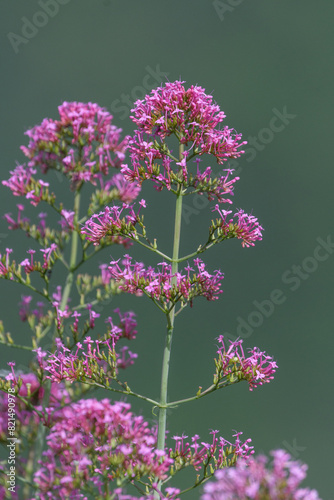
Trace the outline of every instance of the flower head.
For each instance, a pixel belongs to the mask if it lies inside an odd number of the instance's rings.
[[[86,239],[90,241],[95,245],[101,244],[103,239],[103,243],[115,241],[113,240],[120,237],[125,239],[125,241],[130,241],[125,237],[135,238],[136,232],[135,225],[141,222],[139,215],[142,206],[145,206],[140,201],[138,210],[136,214],[133,207],[134,206],[123,203],[122,207],[117,206],[107,207],[99,213],[94,215],[86,221],[85,225],[81,231],[81,233],[86,235]],[[124,210],[128,212],[126,215],[122,215]]]
[[[23,436],[31,430],[32,426],[39,423],[41,419],[34,410],[43,411],[43,398],[46,391],[34,373],[20,373],[18,370],[15,374],[12,362],[10,365],[12,371],[6,376],[6,380],[11,382],[12,388],[17,390],[18,394],[26,400],[23,401],[16,397],[15,417],[16,419],[17,430]],[[57,410],[56,415],[60,408],[65,403],[69,403],[70,397],[68,392],[63,385],[52,383],[49,402],[49,407],[45,409],[47,421],[51,410]],[[7,435],[8,397],[6,393],[0,391],[0,439]],[[37,350],[37,357],[41,365],[44,364],[42,360],[45,354],[42,350]]]
[[[169,449],[169,455],[174,461],[174,466],[175,470],[181,469],[186,466],[191,466],[197,471],[207,464],[211,463],[211,469],[216,470],[234,465],[239,459],[243,459],[247,464],[254,452],[254,447],[250,445],[252,439],[246,439],[243,443],[240,438],[243,432],[237,432],[232,436],[236,439],[233,444],[222,437],[217,438],[218,430],[211,430],[212,439],[211,442],[203,442],[197,434],[190,439],[186,435],[176,436],[172,438],[175,442],[175,447]]]
[[[298,500],[320,500],[317,491],[306,488],[299,489],[300,482],[306,477],[307,466],[291,459],[293,458],[284,450],[276,450],[271,453],[273,459],[269,465],[267,457],[261,456],[252,459],[247,463],[243,460],[238,461],[234,467],[218,470],[215,474],[215,481],[210,481],[206,483],[201,500],[220,500],[241,499],[268,500],[266,499],[277,500],[285,499]]]
[[[185,268],[186,273],[178,272],[173,275],[171,265],[164,262],[159,263],[161,270],[156,271],[151,267],[145,268],[143,263],[138,262],[132,263],[132,259],[129,255],[125,255],[122,262],[124,268],[119,267],[118,261],[110,262],[109,270],[111,278],[120,283],[120,289],[132,294],[139,295],[145,294],[168,307],[167,302],[171,301],[175,303],[178,301],[192,305],[193,298],[197,296],[205,296],[209,301],[216,300],[222,292],[220,289],[222,281],[224,277],[220,270],[216,270],[212,275],[207,272],[204,263],[201,259],[195,259],[194,263],[197,268],[196,272],[190,267]],[[192,275],[190,271],[194,271]]]
[[[153,179],[157,190],[165,188],[172,190],[181,185],[184,190],[190,187],[193,191],[201,194],[206,193],[210,201],[216,197],[218,202],[232,202],[225,195],[233,195],[233,184],[239,178],[231,177],[232,169],[225,169],[218,177],[212,176],[212,167],[206,168],[204,172],[200,172],[199,165],[200,157],[206,154],[214,157],[218,164],[222,164],[230,158],[238,158],[243,152],[240,148],[246,143],[241,141],[241,135],[226,126],[219,127],[226,115],[213,100],[212,96],[206,94],[203,88],[199,86],[192,86],[186,90],[182,81],[175,81],[153,90],[145,99],[136,101],[132,117],[138,128],[129,142],[131,165],[122,165],[122,172],[127,180],[141,183],[146,179]],[[178,160],[169,148],[166,139],[172,135],[176,136],[183,149],[182,156]],[[190,167],[190,162],[195,156],[197,168]]]
[[[120,486],[132,480],[147,476],[164,479],[172,461],[164,452],[156,453],[156,429],[151,427],[144,421],[143,417],[134,415],[130,410],[130,405],[123,402],[111,403],[107,398],[100,401],[94,399],[85,399],[64,408],[60,419],[52,428],[47,440],[48,447],[42,458],[40,470],[35,474],[35,481],[42,493],[52,492],[56,496],[60,498],[72,498],[81,491],[83,484],[88,484],[90,491],[98,492],[104,481],[108,482],[111,488],[122,493]],[[121,499],[132,498],[124,495],[117,497]]]
[[[262,240],[262,234],[263,228],[259,223],[257,218],[244,212],[242,209],[238,210],[231,218],[227,218],[232,211],[221,210],[217,204],[213,210],[218,212],[221,218],[212,223],[210,230],[211,233],[217,231],[217,237],[222,240],[236,237],[237,238],[242,240],[242,246],[245,247],[254,246],[256,241]]]
[[[46,118],[42,122],[26,132],[29,138],[29,145],[20,147],[29,160],[28,166],[18,167],[9,181],[14,194],[22,195],[26,193],[31,181],[31,174],[36,172],[36,167],[40,168],[44,174],[51,168],[64,173],[71,181],[71,186],[73,190],[85,182],[89,182],[95,185],[100,175],[106,176],[110,174],[110,168],[114,167],[119,168],[124,159],[127,145],[127,139],[121,140],[121,130],[112,124],[112,116],[104,109],[94,103],[64,102],[59,108],[60,120]],[[123,182],[122,191],[126,193],[126,187]]]
[[[221,129],[216,128],[223,121],[226,115],[213,100],[212,96],[208,95],[202,87],[192,85],[189,89],[185,89],[182,81],[175,81],[153,90],[150,95],[145,96],[145,99],[136,101],[135,106],[132,110],[133,114],[131,117],[141,131],[155,138],[163,139],[175,133],[180,140],[181,144],[193,144],[201,155],[205,153],[213,154],[220,164],[228,158],[240,157],[241,151],[237,150],[246,142],[241,143],[237,142],[241,139],[241,134],[236,134],[226,126]]]
[[[230,346],[226,349],[223,336],[217,337],[220,344],[218,351],[218,360],[215,360],[216,369],[216,373],[214,377],[214,383],[218,386],[229,385],[244,380],[248,381],[250,391],[257,387],[273,380],[277,367],[277,363],[273,361],[272,357],[261,351],[256,347],[249,350],[251,354],[247,357],[244,352],[242,345],[243,340],[230,341]]]

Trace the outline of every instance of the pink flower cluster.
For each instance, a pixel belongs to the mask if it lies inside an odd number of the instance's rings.
[[[156,429],[149,427],[142,417],[133,415],[130,411],[130,405],[123,402],[110,403],[108,399],[98,401],[94,399],[85,399],[63,409],[61,418],[52,428],[47,440],[48,448],[43,457],[40,470],[35,474],[35,482],[39,489],[41,500],[52,498],[79,498],[78,494],[83,491],[84,484],[90,491],[100,495],[105,491],[102,485],[106,483],[115,482],[114,493],[121,494],[121,488],[133,480],[151,476],[160,479],[164,479],[172,461],[165,452],[156,450]],[[134,497],[119,496],[120,500]]]
[[[114,311],[119,317],[118,332],[121,338],[125,338],[131,340],[135,339],[137,334],[137,322],[135,319],[135,312],[129,311],[122,313],[118,307]],[[109,318],[105,321],[111,324],[111,331],[113,331],[114,324],[113,326],[112,318],[108,317]]]
[[[249,350],[251,355],[247,358],[242,347],[243,340],[230,341],[230,345],[227,350],[224,343],[224,338],[222,335],[218,337],[218,341],[221,345],[217,352],[220,357],[216,360],[216,368],[215,383],[219,384],[220,381],[225,379],[230,385],[244,379],[248,382],[250,391],[259,386],[270,382],[274,377],[274,373],[276,372],[277,364],[271,357],[262,352],[256,347]]]
[[[187,164],[192,158],[206,154],[213,155],[220,165],[229,158],[237,158],[244,152],[238,149],[246,142],[240,142],[241,136],[226,126],[218,128],[219,124],[224,120],[225,116],[217,104],[213,104],[212,96],[206,94],[203,88],[198,86],[192,86],[186,90],[181,81],[175,81],[153,90],[145,99],[136,101],[131,117],[138,127],[129,143],[131,166],[123,165],[121,170],[127,180],[141,183],[146,179],[153,179],[157,190],[174,188],[181,184],[183,188],[192,186],[197,193],[207,193],[209,200],[217,196],[218,202],[231,202],[223,196],[227,194],[233,194],[233,184],[238,178],[227,179],[232,170],[227,169],[225,173],[217,178],[211,177],[212,170],[209,166],[204,173],[200,172],[198,164],[200,159],[196,158],[197,172],[193,172]],[[181,144],[187,148],[179,161],[173,155],[165,141],[170,135],[175,135]]]
[[[10,171],[11,177],[7,182],[6,180],[2,181],[2,184],[10,188],[14,196],[25,196],[31,189],[33,185],[33,175],[36,174],[37,170],[31,167],[27,167],[19,165],[12,171]]]
[[[18,392],[19,395],[26,398],[28,402],[34,406],[38,411],[43,411],[43,407],[42,403],[45,390],[41,385],[36,375],[33,373],[22,374],[18,372],[15,375],[13,370],[5,379],[12,381],[12,387],[15,388],[20,378],[22,384]],[[20,427],[30,427],[35,423],[37,424],[41,419],[33,410],[29,409],[25,403],[17,397],[15,412],[17,423]],[[52,383],[50,396],[49,407],[45,412],[50,413],[50,409],[59,409],[62,404],[69,403],[70,400],[69,395],[62,385]],[[5,392],[0,392],[0,440],[7,439],[8,433],[7,425],[8,409],[8,396]],[[16,363],[10,363],[12,370]]]
[[[52,236],[53,240],[55,239],[53,234],[50,232],[46,226],[46,219],[48,215],[46,212],[41,212],[37,215],[39,220],[37,224],[31,226],[29,218],[22,216],[25,209],[25,206],[21,204],[17,204],[18,212],[16,221],[13,217],[11,213],[7,213],[3,215],[3,219],[5,219],[8,224],[8,229],[11,230],[24,229],[22,230],[26,231],[27,236],[30,236],[39,241],[44,237],[46,242],[46,235],[48,232],[48,237]],[[68,227],[63,227],[63,231],[67,231]],[[62,210],[61,213],[66,212],[65,210]],[[63,224],[62,220],[60,223]]]
[[[59,338],[56,339],[57,350],[49,356],[47,360],[41,362],[41,367],[50,374],[45,377],[59,383],[64,379],[71,382],[78,381],[92,380],[105,384],[107,380],[115,377],[119,368],[124,369],[133,364],[138,355],[130,351],[127,346],[120,347],[120,353],[116,353],[115,346],[121,334],[113,332],[110,337],[103,341],[99,340],[94,341],[88,336],[82,342],[77,342],[75,353],[65,347]],[[116,332],[120,330],[115,326]]]
[[[238,144],[242,134],[233,134],[233,131],[226,126],[221,129],[215,128],[227,117],[217,104],[213,104],[213,97],[206,94],[204,89],[199,86],[191,86],[187,91],[184,87],[182,81],[166,82],[165,86],[152,90],[151,95],[147,95],[144,100],[137,100],[131,117],[137,125],[139,130],[164,140],[168,135],[177,134],[182,144],[194,143],[199,149],[199,154],[209,153],[214,155],[220,164],[228,158],[241,156],[238,148],[246,142]]]
[[[38,320],[39,320],[44,316],[44,312],[43,310],[44,306],[44,302],[37,302],[36,306],[38,306],[34,309],[31,309],[30,304],[33,298],[32,296],[28,296],[22,295],[21,298],[22,299],[20,303],[19,304],[19,314],[21,321],[27,321],[29,317],[33,316],[34,317]]]
[[[69,211],[65,209],[62,209],[61,212],[62,218],[59,222],[59,223],[64,231],[74,230],[74,220],[75,212],[73,211]]]
[[[221,437],[218,439],[217,435],[219,431],[214,430],[210,433],[212,436],[212,442],[210,443],[199,441],[200,437],[199,435],[192,436],[191,441],[185,441],[189,437],[182,434],[182,436],[174,436],[175,444],[175,449],[169,448],[169,455],[174,461],[174,466],[175,470],[181,469],[186,466],[193,466],[196,471],[200,470],[203,465],[211,464],[214,470],[233,465],[241,458],[247,462],[254,453],[253,446],[250,446],[251,438],[242,443],[240,439],[242,432],[237,433],[232,437],[235,437],[235,441],[233,444]]]
[[[220,210],[219,205],[216,205],[213,211],[218,211],[221,219],[217,221],[211,229],[215,230],[219,228],[218,236],[223,239],[236,237],[242,240],[242,246],[245,247],[254,246],[256,240],[262,240],[262,234],[263,228],[259,223],[257,218],[244,212],[242,209],[238,210],[228,221],[228,215],[232,213],[231,211]],[[235,221],[232,219],[238,219]]]
[[[87,220],[84,227],[81,231],[81,233],[86,235],[86,239],[92,242],[96,246],[100,244],[102,239],[108,236],[113,237],[121,235],[125,235],[131,237],[133,237],[135,233],[135,224],[140,220],[139,217],[141,207],[146,207],[145,200],[141,200],[139,203],[140,207],[137,213],[134,212],[133,205],[130,205],[123,203],[122,207],[115,206],[111,207],[106,207],[103,211],[98,214],[94,214],[91,218]],[[121,215],[124,209],[128,209],[129,213],[121,218]]]
[[[224,275],[218,270],[212,275],[208,273],[202,260],[198,258],[194,259],[194,263],[197,268],[197,273],[189,265],[185,268],[186,274],[179,272],[172,274],[171,265],[164,262],[157,264],[161,267],[161,271],[156,271],[151,267],[145,268],[143,263],[137,262],[132,265],[132,257],[126,254],[122,260],[123,270],[118,264],[119,260],[110,262],[109,270],[111,277],[120,283],[120,289],[132,294],[141,295],[144,293],[152,298],[162,303],[167,307],[166,300],[175,303],[180,300],[184,303],[190,302],[191,306],[194,297],[199,296],[204,296],[210,301],[217,299],[218,295],[222,293],[220,289]],[[172,282],[176,278],[175,283]]]
[[[49,193],[48,188],[50,184],[40,179],[38,181],[32,176],[37,172],[35,168],[28,166],[19,165],[12,171],[10,171],[11,177],[7,180],[2,181],[2,184],[10,188],[14,196],[25,196],[33,206],[37,206],[40,202],[40,201],[48,199]]]
[[[8,224],[8,229],[10,230],[14,230],[20,228],[22,224],[30,222],[28,218],[22,217],[22,214],[25,208],[23,204],[17,204],[18,211],[17,220],[13,219],[12,215],[11,213],[7,213],[2,216],[3,220],[4,218]]]
[[[39,250],[43,253],[44,264],[41,267],[39,262],[34,262],[34,255],[37,251],[31,249],[26,252],[30,255],[30,259],[28,258],[24,259],[20,264],[24,269],[27,275],[28,274],[34,271],[44,269],[44,270],[48,269],[52,260],[52,254],[57,248],[56,244],[52,243],[49,248]]]
[[[70,177],[73,187],[86,181],[95,184],[96,174],[108,175],[110,167],[119,167],[125,156],[126,140],[120,141],[121,129],[111,124],[112,116],[104,109],[93,103],[65,102],[59,107],[60,120],[44,119],[41,124],[34,127],[26,132],[30,140],[28,146],[21,146],[22,151],[29,159],[28,167],[38,166],[44,173],[50,168],[61,170]]]
[[[140,184],[136,183],[129,183],[125,178],[122,173],[119,173],[114,175],[111,179],[103,182],[102,176],[100,180],[102,189],[107,192],[114,188],[118,189],[118,195],[121,201],[125,203],[130,203],[137,198],[141,190]]]
[[[37,251],[31,249],[26,252],[31,256],[23,260],[19,265],[22,266],[26,274],[30,274],[32,272],[37,271],[45,274],[46,270],[50,269],[51,266],[54,262],[57,256],[55,252],[57,248],[56,244],[52,243],[49,248],[41,249],[40,250],[43,254],[43,265],[38,261],[34,261],[34,255]],[[20,269],[16,269],[15,261],[9,262],[9,256],[12,252],[12,249],[6,248],[6,257],[1,257],[0,253],[0,276],[7,277],[9,273],[13,273],[15,275],[20,275]]]
[[[104,176],[110,175],[110,168],[119,168],[124,160],[127,147],[127,138],[120,140],[122,130],[111,124],[113,117],[104,109],[93,103],[65,102],[59,107],[60,120],[44,119],[41,124],[34,127],[26,132],[30,140],[28,146],[21,146],[22,151],[29,159],[28,165],[19,165],[12,171],[9,180],[1,181],[5,186],[9,187],[15,196],[25,196],[35,206],[42,200],[47,201],[50,197],[48,189],[49,184],[41,180],[37,180],[33,177],[37,172],[36,167],[40,168],[42,173],[46,173],[50,169],[54,169],[63,173],[70,179],[72,190],[76,189],[86,182],[91,182],[94,186],[99,181],[102,191],[99,196],[105,196],[114,187],[117,191],[117,197],[128,203],[136,198],[140,190],[138,183],[129,184],[120,172],[113,177],[105,181]]]
[[[279,500],[283,499],[296,500],[320,500],[317,491],[306,488],[299,488],[299,486],[306,476],[307,466],[298,462],[293,460],[289,454],[283,450],[276,450],[270,453],[273,457],[272,463],[269,466],[267,457],[261,456],[252,459],[248,464],[243,460],[238,461],[235,467],[228,468],[220,470],[215,473],[215,477],[216,481],[210,481],[204,485],[204,493],[200,500],[228,500],[233,499],[266,500]]]
[[[2,256],[0,253],[0,276],[2,276],[7,277],[7,276],[10,271],[10,267],[9,256],[13,251],[12,249],[8,248],[6,248],[6,255]]]

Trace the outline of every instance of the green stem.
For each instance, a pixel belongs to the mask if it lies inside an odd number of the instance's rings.
[[[8,347],[21,349],[26,350],[32,351],[34,348],[33,346],[17,345],[19,344],[5,342],[0,340],[0,344],[4,345]]]
[[[20,284],[22,285],[36,293],[40,295],[44,298],[50,302],[51,302],[50,298],[42,292],[37,289],[28,283],[27,283],[19,276],[18,276],[13,273],[15,277],[16,277],[18,281],[14,281],[12,282]],[[6,279],[11,279],[9,278],[3,278]]]
[[[132,239],[140,245],[152,251],[165,259],[170,262],[172,262],[172,259],[167,255],[163,253],[157,249],[151,246],[144,243],[138,239]],[[128,235],[124,235],[125,237]]]
[[[161,382],[159,413],[157,447],[160,451],[165,449],[165,444],[167,413],[168,385],[168,381],[170,361],[172,341],[174,327],[175,311],[175,307],[172,307],[167,314],[167,329],[165,345],[163,356]],[[176,274],[178,271],[178,264],[180,244],[182,210],[182,200],[183,196],[182,191],[182,187],[180,186],[177,194],[175,214],[174,236],[172,265],[172,274]],[[183,155],[184,145],[180,144],[179,149],[179,157],[181,162]],[[171,284],[172,288],[176,283],[176,277],[174,277]],[[161,491],[161,480],[158,484],[158,491]],[[155,492],[155,498],[159,499],[159,493]]]
[[[78,247],[79,235],[77,231],[77,223],[79,215],[80,201],[80,195],[79,191],[76,191],[74,201],[74,219],[73,224],[75,229],[73,231],[72,235],[71,250],[68,276],[67,276],[64,289],[60,306],[60,310],[64,310],[70,294],[74,278],[74,272],[76,268],[77,254]]]
[[[89,381],[85,380],[84,384],[90,385],[96,387],[105,389],[109,391],[114,392],[128,396],[132,396],[140,399],[150,403],[154,405],[154,407],[158,407],[160,406],[158,402],[150,398],[134,392],[130,390],[121,390],[113,388],[109,386],[104,385],[94,381]]]
[[[171,402],[167,404],[167,408],[170,407],[175,407],[181,404],[193,401],[201,398],[215,391],[229,386],[233,384],[229,382],[221,382],[217,385],[218,384],[213,384],[204,391],[200,393],[197,395],[187,398]],[[242,380],[236,380],[236,381],[232,383],[235,384],[241,381]]]
[[[79,217],[80,201],[80,192],[76,190],[74,198],[74,229],[72,233],[71,248],[69,270],[66,280],[60,305],[60,309],[64,310],[66,306],[71,290],[74,278],[74,274],[76,266],[78,243],[79,236],[77,230],[77,222]],[[40,428],[36,439],[34,459],[34,470],[37,470],[38,462],[41,458],[45,439],[46,429],[41,423]],[[51,382],[47,381],[45,385],[45,392],[43,400],[43,409],[45,410],[49,403],[51,388]],[[55,337],[57,330],[55,330]]]

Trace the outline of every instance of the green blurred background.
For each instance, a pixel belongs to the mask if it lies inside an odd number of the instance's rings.
[[[247,145],[247,154],[232,166],[238,169],[242,178],[236,185],[234,204],[256,215],[265,228],[264,239],[253,248],[244,250],[237,240],[213,248],[205,256],[210,270],[221,268],[225,273],[223,296],[216,303],[197,299],[192,310],[186,310],[177,320],[171,365],[170,398],[174,400],[191,394],[210,383],[217,336],[222,333],[231,338],[243,334],[246,347],[259,346],[277,359],[279,369],[273,382],[250,393],[245,383],[171,411],[168,424],[170,435],[185,433],[190,436],[198,432],[203,440],[209,439],[209,429],[219,429],[228,440],[235,429],[244,431],[244,437],[251,437],[258,453],[281,447],[310,466],[306,485],[316,489],[324,500],[333,499],[333,368],[333,247],[323,247],[317,254],[318,240],[334,239],[332,208],[334,178],[331,160],[333,72],[332,64],[334,7],[331,1],[285,0],[176,1],[58,0],[58,12],[40,16],[42,0],[4,2],[0,3],[2,96],[1,103],[1,179],[9,178],[8,171],[24,159],[18,147],[28,142],[23,132],[46,117],[56,118],[58,105],[65,100],[92,101],[107,108],[114,116],[114,122],[130,135],[134,128],[129,116],[131,103],[162,82],[182,78],[188,85],[199,84],[212,94],[227,115],[226,123],[254,145]],[[132,308],[138,315],[139,335],[131,348],[139,353],[139,359],[126,375],[129,385],[153,397],[158,397],[165,319],[148,300],[122,295],[106,307]],[[142,194],[148,204],[146,220],[162,249],[170,250],[175,199],[168,193],[157,194],[150,183],[144,183]],[[211,218],[211,204],[200,206],[202,199],[186,201],[191,215],[183,220],[182,251],[187,253],[204,241]],[[29,335],[28,326],[19,322],[17,305],[24,290],[1,280],[1,316],[14,337],[22,340]],[[24,258],[26,242],[23,235],[9,233],[3,220],[0,225],[1,253],[8,246]],[[0,186],[1,213],[16,212],[15,204],[21,202]],[[267,307],[267,317],[259,312],[260,303],[269,299],[275,289],[281,290],[281,304]],[[154,421],[150,406],[131,400],[134,409]],[[152,256],[133,248],[130,253],[147,263]],[[2,349],[1,369],[16,352]],[[180,476],[181,488],[187,485],[186,474]],[[24,366],[29,360],[20,353],[19,363]],[[192,492],[183,498],[199,498],[199,492]],[[121,249],[113,249],[113,257],[121,256]],[[104,262],[108,261],[111,252],[105,251]],[[284,115],[283,121],[273,119],[280,114]],[[39,25],[33,32],[29,22]]]

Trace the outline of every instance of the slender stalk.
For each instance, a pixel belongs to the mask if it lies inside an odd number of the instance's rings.
[[[32,351],[34,348],[33,346],[17,345],[19,344],[5,342],[1,340],[0,339],[0,344],[6,345],[6,347],[10,347],[15,348],[26,350]]]
[[[158,407],[159,403],[153,399],[134,392],[130,390],[122,390],[116,389],[112,387],[101,384],[97,382],[91,382],[86,380],[84,384],[90,385],[97,388],[102,388],[112,392],[114,392],[128,396],[133,396],[154,405],[154,407]]]
[[[167,408],[172,407],[170,408],[175,407],[181,404],[197,400],[215,391],[229,386],[237,383],[241,381],[242,380],[236,380],[233,384],[229,382],[222,382],[217,385],[218,384],[213,384],[204,391],[199,393],[199,394],[192,397],[187,398],[171,402],[167,404]]]
[[[69,272],[66,279],[60,307],[61,310],[64,310],[69,297],[74,279],[74,274],[76,266],[78,243],[78,238],[79,236],[76,230],[78,218],[79,218],[80,200],[80,192],[76,190],[74,200],[74,229],[72,234]],[[41,423],[40,426],[35,445],[34,464],[34,470],[37,470],[38,462],[41,458],[45,439],[46,429]],[[43,401],[43,409],[45,410],[49,403],[51,388],[51,381],[47,381],[45,385],[45,391]]]
[[[167,314],[167,329],[165,345],[163,356],[161,382],[159,411],[157,449],[161,450],[165,450],[165,442],[167,415],[168,385],[169,369],[171,353],[172,340],[174,327],[175,311],[175,307],[171,307],[169,312]],[[178,264],[180,243],[182,210],[182,199],[183,197],[181,184],[178,190],[176,202],[174,232],[173,252],[172,263],[172,274],[176,274],[178,271]],[[181,162],[183,155],[184,145],[180,144],[179,149],[179,157]],[[159,493],[155,491],[155,498],[159,499]],[[172,281],[171,285],[176,284],[176,276]],[[158,490],[161,491],[161,481],[158,484]]]
[[[227,239],[231,239],[231,237],[224,237],[218,240],[219,239],[217,239],[209,243],[210,242],[205,243],[204,245],[199,247],[196,251],[183,257],[178,259],[178,261],[179,263],[189,259],[209,249],[213,246]]]
[[[80,195],[79,191],[76,191],[74,201],[74,219],[73,223],[75,229],[72,234],[71,249],[69,268],[69,272],[67,276],[64,289],[60,306],[61,310],[65,309],[66,304],[68,300],[71,290],[73,282],[74,276],[74,271],[76,267],[77,256],[78,244],[79,236],[76,230],[77,223],[79,215],[80,201]]]
[[[159,249],[154,248],[151,246],[144,243],[138,239],[139,240],[133,240],[135,241],[140,245],[156,253],[165,259],[171,262],[172,262],[172,259],[167,255],[158,250]]]

